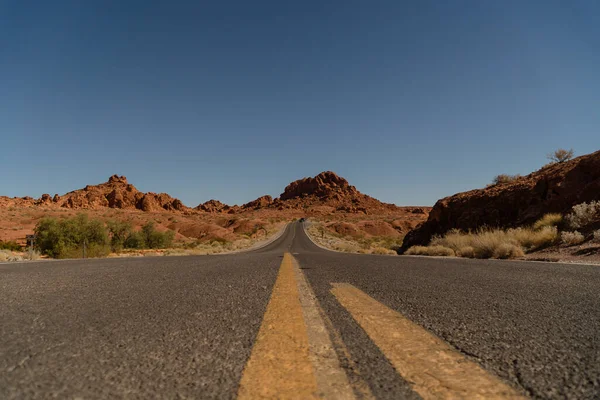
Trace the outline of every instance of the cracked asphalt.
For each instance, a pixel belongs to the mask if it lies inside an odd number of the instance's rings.
[[[236,255],[83,260],[0,265],[0,398],[235,398],[242,373],[258,331],[285,251],[290,251],[298,261],[326,315],[345,346],[350,359],[342,361],[352,381],[361,380],[378,399],[419,398],[330,292],[332,282],[349,283],[440,337],[468,357],[531,398],[600,399],[600,268],[596,266],[539,263],[340,254],[323,250],[311,243],[299,224],[291,224],[281,238],[262,249]]]

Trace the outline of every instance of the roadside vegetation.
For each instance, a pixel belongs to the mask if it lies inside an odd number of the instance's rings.
[[[600,201],[593,201],[589,203],[584,203],[574,206],[566,216],[556,213],[547,214],[530,226],[508,229],[496,229],[484,227],[474,232],[463,232],[459,230],[451,230],[443,236],[437,236],[433,238],[428,246],[413,246],[404,253],[410,255],[441,256],[452,256],[483,259],[488,258],[505,259],[520,258],[526,254],[552,246],[562,246],[567,247],[579,245],[586,242],[595,243],[600,243],[600,229],[595,229],[600,223]]]
[[[21,245],[14,241],[0,241],[0,250],[16,251],[20,251],[22,250],[22,246]]]
[[[153,222],[149,222],[136,231],[128,222],[110,221],[106,224],[101,219],[89,219],[86,214],[80,214],[75,217],[63,219],[51,218],[44,218],[35,226],[36,242],[36,249],[43,254],[53,258],[61,258],[98,257],[104,257],[113,252],[118,252],[124,249],[155,249],[171,247],[174,236],[174,231],[161,232],[156,230]]]
[[[254,232],[247,234],[236,240],[232,241],[221,239],[215,239],[208,241],[203,241],[199,240],[185,244],[179,247],[166,250],[164,255],[208,255],[235,252],[252,249],[253,247],[260,246],[269,241],[282,232],[286,225],[286,222],[279,221],[259,229],[265,232],[264,236],[257,237],[253,235]]]
[[[397,249],[401,246],[403,237],[390,237],[384,236],[378,237],[370,236],[356,237],[344,236],[330,230],[321,222],[309,221],[306,231],[310,238],[319,245],[332,250],[343,252],[365,254],[380,254],[397,255]]]

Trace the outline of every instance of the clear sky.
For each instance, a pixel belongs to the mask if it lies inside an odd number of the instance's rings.
[[[192,207],[213,197],[231,204],[247,202],[263,194],[279,195],[290,181],[327,170],[335,171],[364,193],[401,205],[430,205],[442,197],[488,184],[497,173],[526,174],[546,163],[545,155],[558,147],[573,148],[578,155],[600,149],[600,1],[525,1],[397,1],[178,1],[124,0],[50,1],[0,0],[0,195],[38,197],[43,193],[60,193],[106,181],[111,174],[125,175],[139,190],[167,192]]]

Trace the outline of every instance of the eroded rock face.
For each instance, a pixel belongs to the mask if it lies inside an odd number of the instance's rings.
[[[230,207],[227,205],[217,200],[212,199],[202,204],[201,204],[194,208],[197,210],[213,213],[218,213],[227,211]]]
[[[434,235],[443,234],[451,229],[472,230],[482,226],[499,227],[514,227],[533,223],[547,212],[567,213],[574,205],[600,199],[600,151],[563,163],[551,164],[529,175],[512,182],[494,185],[489,187],[456,194],[439,200],[432,209],[427,220],[406,236],[401,252],[414,245],[426,245]]]
[[[52,199],[50,195],[48,194],[43,194],[40,199],[39,199],[35,201],[35,205],[47,205],[52,204]]]
[[[247,209],[259,209],[267,207],[273,203],[273,200],[271,196],[267,195],[259,197],[255,200],[250,202],[243,205],[242,208]]]

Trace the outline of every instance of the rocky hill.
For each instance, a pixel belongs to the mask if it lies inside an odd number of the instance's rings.
[[[426,245],[434,235],[443,234],[451,229],[473,230],[483,226],[498,227],[512,227],[530,224],[549,212],[567,213],[574,205],[600,199],[600,151],[562,163],[550,164],[533,173],[510,182],[493,185],[487,187],[453,195],[440,200],[435,204],[426,221],[408,234],[400,251],[404,251],[414,245]]]
[[[181,201],[164,193],[140,192],[137,188],[128,182],[125,176],[112,175],[107,182],[96,185],[88,185],[82,189],[72,191],[61,196],[44,194],[37,200],[30,197],[18,198],[10,198],[4,197],[0,198],[0,206],[41,206],[58,207],[72,209],[98,209],[102,208],[133,209],[145,211],[184,211],[188,209]]]
[[[288,209],[309,209],[317,207],[326,207],[327,212],[374,214],[392,211],[405,211],[425,214],[429,210],[425,207],[399,207],[393,204],[384,203],[360,192],[345,179],[330,171],[320,173],[314,177],[300,179],[289,184],[279,198],[270,203],[268,207],[281,210]]]

